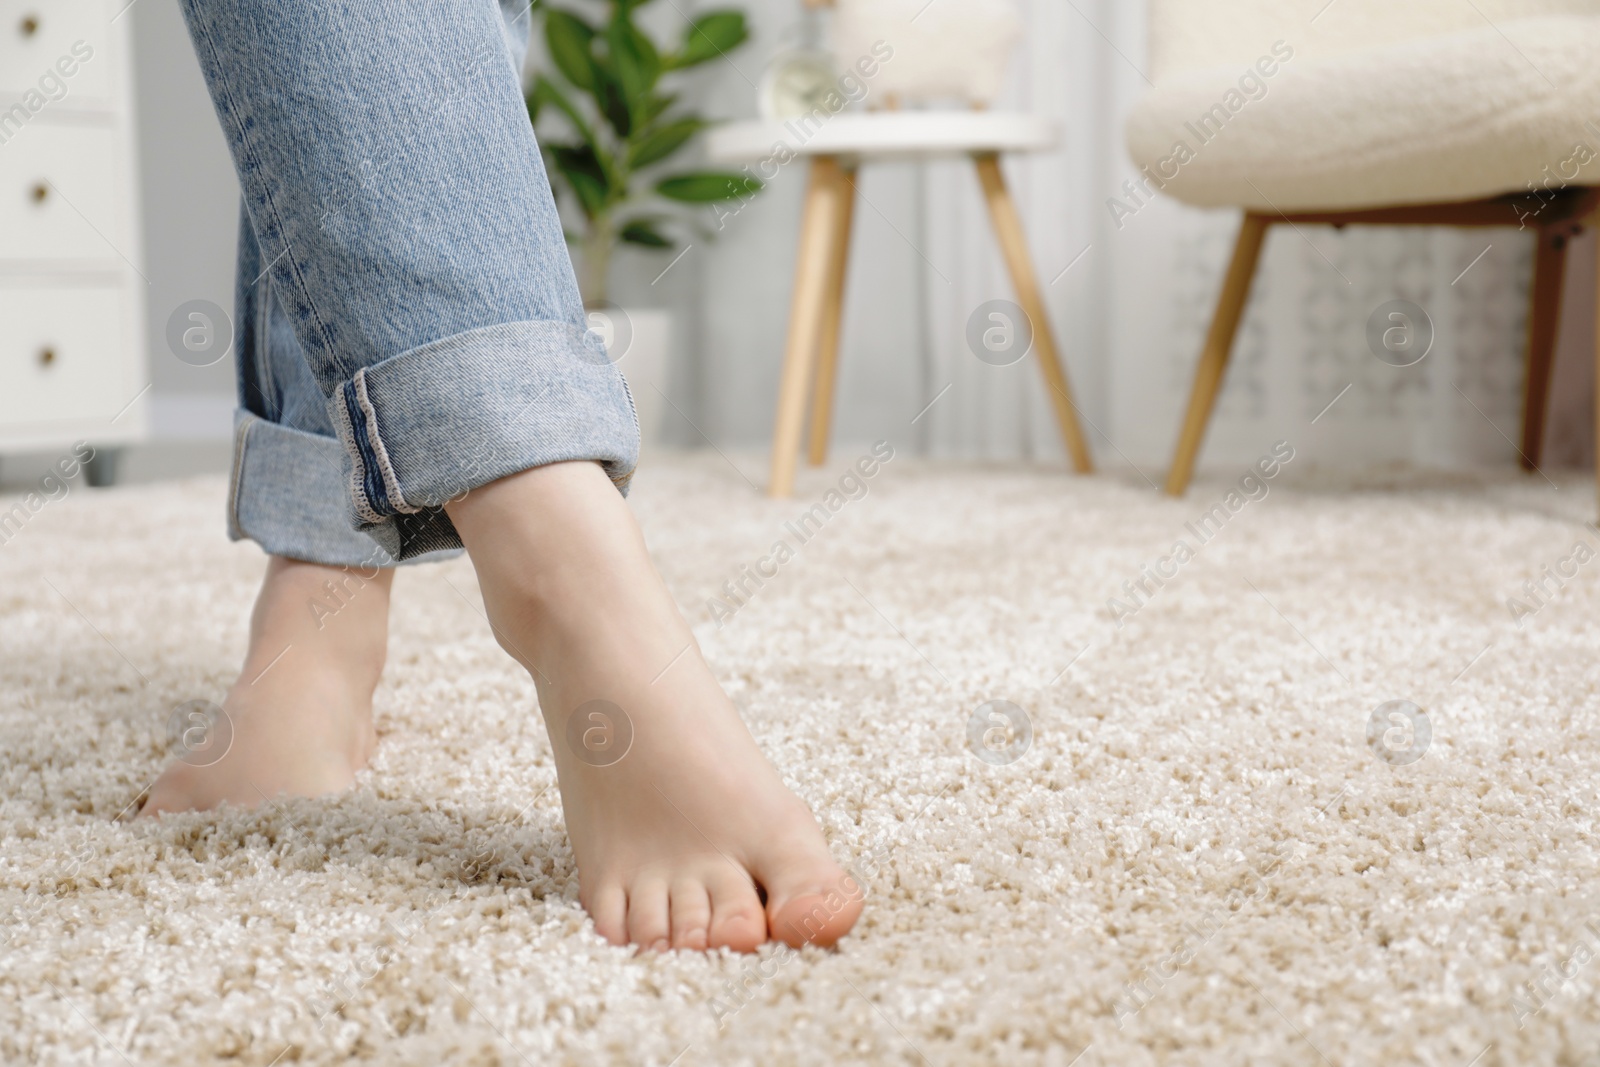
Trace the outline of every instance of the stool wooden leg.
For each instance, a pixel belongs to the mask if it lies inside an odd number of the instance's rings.
[[[1181,496],[1187,488],[1232,349],[1234,340],[1249,294],[1270,220],[1262,215],[1247,213],[1243,220],[1193,384],[1190,401],[1166,485],[1168,495]]]
[[[846,187],[838,158],[819,154],[812,161],[799,242],[785,357],[781,375],[773,438],[769,495],[783,498],[792,494],[814,362],[818,350],[828,289],[828,269],[832,259],[832,246],[839,227],[838,217],[843,208],[841,190]]]
[[[1043,298],[1028,250],[1021,220],[1004,180],[997,155],[985,154],[974,157],[996,236],[1009,268],[1021,307],[1031,321],[1034,345],[1066,447],[1076,471],[1087,474],[1093,470],[1092,460],[1081,431],[1067,378],[1059,357]]]
[[[1595,414],[1594,418],[1596,438],[1595,463],[1597,482],[1597,493],[1600,493],[1600,294],[1597,294],[1594,343],[1596,352],[1595,375]],[[1596,257],[1596,279],[1600,282],[1600,212],[1589,218],[1589,225],[1597,231],[1595,243]]]
[[[1538,231],[1533,283],[1528,317],[1521,461],[1525,469],[1536,470],[1541,458],[1550,378],[1558,332],[1567,247],[1571,226],[1562,225]]]
[[[829,287],[824,312],[812,400],[811,424],[809,432],[809,463],[814,466],[821,466],[827,459],[836,384],[838,351],[842,322],[842,312],[856,195],[854,168],[840,168],[841,186],[838,191],[841,201],[836,220],[829,271]]]

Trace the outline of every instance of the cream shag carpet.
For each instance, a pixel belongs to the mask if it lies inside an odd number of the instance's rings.
[[[184,700],[219,698],[240,655],[261,552],[223,539],[220,480],[72,494],[39,510],[0,550],[0,936],[0,1059],[7,1063],[760,1064],[1426,1064],[1447,1067],[1593,1063],[1600,1048],[1600,849],[1595,826],[1600,716],[1600,562],[1574,545],[1599,545],[1588,479],[1398,474],[1339,482],[1287,471],[1235,515],[1118,629],[1106,602],[1158,561],[1228,486],[1203,480],[1185,501],[1165,500],[1136,478],[891,462],[834,513],[718,630],[706,602],[760,559],[846,470],[854,451],[805,476],[795,501],[766,501],[718,456],[663,459],[640,475],[633,501],[667,578],[754,732],[870,887],[864,921],[837,952],[638,958],[602,943],[584,917],[531,685],[491,641],[467,561],[407,570],[397,582],[392,662],[378,701],[381,754],[353,792],[337,798],[136,823],[115,821],[163,764],[167,714]],[[969,750],[969,716],[992,699],[1024,708],[1033,734],[1025,754],[987,719]],[[1419,704],[1432,737],[1418,761],[1424,720],[1386,717],[1368,743],[1372,710],[1391,699]]]

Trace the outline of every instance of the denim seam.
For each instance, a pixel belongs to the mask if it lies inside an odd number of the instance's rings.
[[[338,399],[351,430],[351,452],[353,459],[352,471],[356,474],[363,496],[377,514],[386,514],[386,502],[382,497],[382,485],[374,483],[371,465],[365,461],[370,448],[366,440],[360,412],[353,397],[351,384],[347,381],[339,388]]]
[[[228,84],[219,76],[215,81],[215,88],[225,103],[227,115],[241,147],[240,160],[248,159],[250,172],[260,172],[259,153],[251,146]],[[309,289],[293,255],[287,255],[288,265],[311,317],[333,363],[343,372],[342,362],[328,331],[310,296]],[[213,65],[218,72],[227,70],[227,66],[221,62],[208,25],[198,17],[193,21],[197,37],[203,37]],[[292,251],[287,235],[287,228],[270,191],[263,182],[262,194],[278,231],[283,237],[286,252]],[[261,244],[259,232],[256,243],[263,257],[267,250]]]
[[[234,432],[233,453],[228,496],[228,522],[230,538],[236,541],[242,537],[242,520],[240,514],[240,502],[243,490],[242,480],[245,455],[250,429],[257,418],[254,414],[247,414],[239,423]]]
[[[283,401],[272,372],[271,335],[271,318],[273,310],[273,294],[270,278],[263,277],[258,283],[257,305],[260,309],[257,315],[257,344],[261,357],[258,361],[260,368],[258,383],[262,391],[263,408],[271,404],[271,410],[265,413],[276,419],[281,417]],[[255,244],[259,253],[259,241]]]
[[[628,401],[629,409],[636,435],[640,434],[640,425],[636,402],[632,394],[632,390],[625,375],[618,375],[621,377],[623,392]],[[610,478],[617,490],[625,493],[638,467],[637,462],[626,471]],[[672,402],[666,396],[665,392],[656,387],[663,399]]]
[[[386,517],[392,517],[392,512],[381,477],[375,469],[375,461],[363,416],[355,398],[353,383],[347,382],[340,390],[339,396],[352,429],[352,471],[358,473],[362,492],[370,507],[377,513]]]
[[[357,371],[352,380],[356,400],[362,414],[367,438],[390,505],[395,511],[403,513],[416,513],[422,509],[413,506],[405,499],[378,428],[377,415],[368,395],[365,382],[366,368],[362,368]]]
[[[345,389],[341,388],[336,395],[337,402],[328,405],[333,416],[336,430],[351,460],[349,487],[352,505],[358,517],[368,524],[378,524],[385,520],[373,507],[364,490],[362,465],[354,427],[351,421]]]

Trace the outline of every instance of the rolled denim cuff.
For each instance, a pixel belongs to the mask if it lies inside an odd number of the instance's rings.
[[[443,506],[482,485],[529,468],[569,460],[597,460],[624,494],[638,460],[639,436],[636,412],[624,379],[593,335],[560,321],[528,321],[482,327],[420,346],[359,370],[328,398],[328,412],[346,452],[346,493],[356,526],[401,562],[426,552],[462,547]]]
[[[349,521],[344,452],[336,438],[287,427],[241,409],[235,411],[233,464],[228,501],[228,533],[231,540],[253,540],[270,554],[327,565],[368,568],[394,566],[398,560],[369,536],[352,528]]]

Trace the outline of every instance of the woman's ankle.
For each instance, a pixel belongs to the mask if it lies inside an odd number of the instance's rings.
[[[392,569],[348,567],[320,564],[274,556],[270,561],[251,616],[251,634],[244,674],[268,667],[262,660],[294,655],[303,662],[308,656],[337,665],[341,673],[371,680],[374,687],[386,661]]]
[[[475,566],[491,620],[499,613],[515,612],[524,626],[571,616],[581,605],[607,602],[639,582],[641,570],[656,580],[638,525],[619,493],[597,463],[586,461],[553,464],[524,471],[481,487],[446,507]]]

